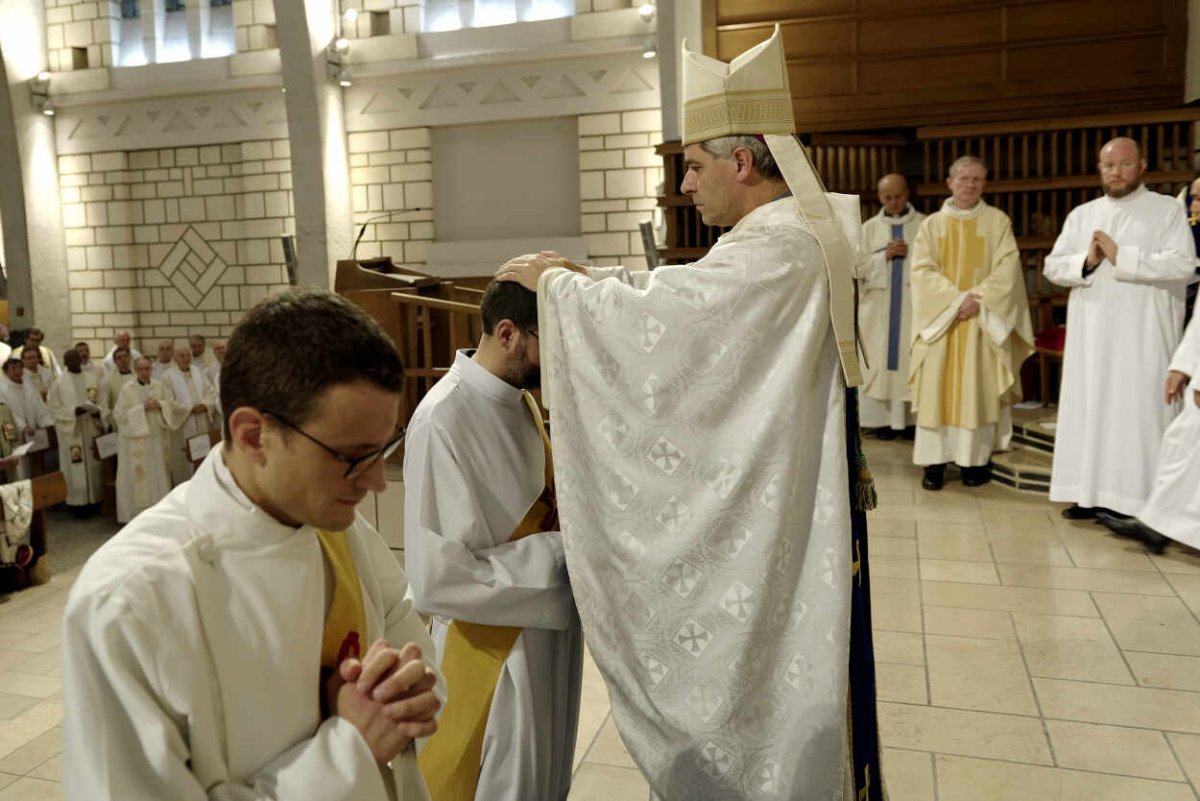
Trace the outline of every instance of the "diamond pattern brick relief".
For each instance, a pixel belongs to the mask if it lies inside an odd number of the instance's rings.
[[[198,306],[226,270],[228,266],[195,229],[189,226],[162,262],[158,265],[158,269],[176,290],[194,307]]]

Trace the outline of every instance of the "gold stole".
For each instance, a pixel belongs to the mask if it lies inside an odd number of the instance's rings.
[[[483,740],[496,685],[503,665],[522,630],[518,627],[492,626],[454,620],[447,630],[440,669],[450,690],[450,697],[441,716],[437,733],[425,746],[419,755],[419,764],[433,801],[471,801],[475,798],[481,763]],[[537,403],[528,392],[523,396],[533,416],[545,448],[545,488],[526,513],[509,539],[510,543],[537,532],[556,530],[558,526],[556,501],[554,495],[551,445]]]
[[[322,699],[324,696],[324,680],[348,657],[361,658],[365,652],[364,639],[367,633],[365,608],[357,570],[353,560],[345,532],[318,531],[317,535],[325,558],[330,566],[333,576],[332,600],[326,617],[321,652]]]

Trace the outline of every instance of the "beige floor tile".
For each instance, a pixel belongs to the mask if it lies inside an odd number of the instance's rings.
[[[1183,781],[1185,778],[1162,733],[1158,731],[1051,720],[1046,723],[1057,766],[1171,781]]]
[[[1056,529],[1048,514],[1043,511],[1021,510],[1010,512],[1002,510],[989,510],[984,516],[984,526],[989,537],[994,540],[1010,537],[1031,537],[1041,535],[1056,535]]]
[[[1165,577],[1179,596],[1195,615],[1200,616],[1200,576],[1196,575],[1170,574]]]
[[[18,672],[50,676],[61,676],[60,659],[61,651],[57,647],[48,651],[38,654],[23,653],[24,659],[18,664],[12,667],[11,670]]]
[[[1059,719],[1192,733],[1200,733],[1200,694],[1187,692],[1042,678],[1034,677],[1033,681],[1043,714],[1048,719]]]
[[[56,626],[51,629],[33,635],[29,635],[11,645],[12,649],[25,651],[36,654],[58,649],[61,641],[61,626]]]
[[[914,522],[910,520],[898,520],[878,516],[878,511],[872,511],[868,517],[868,528],[869,536],[893,537],[914,539],[916,535],[916,527]]]
[[[880,630],[873,632],[873,643],[876,662],[885,662],[908,665],[925,665],[923,636],[917,633],[897,632]]]
[[[898,631],[921,632],[920,595],[917,581],[912,579],[904,579],[873,576],[871,581],[872,619],[874,628]]]
[[[1154,597],[1126,594],[1098,593],[1092,594],[1121,649],[1188,655],[1200,655],[1200,624],[1179,599],[1174,597]]]
[[[870,573],[872,580],[879,577],[914,579],[918,578],[917,559],[912,556],[883,556],[873,553],[870,558]]]
[[[921,558],[920,563],[920,575],[923,580],[997,585],[999,581],[994,565],[990,562],[935,559]]]
[[[1175,594],[1171,587],[1159,573],[1153,572],[1027,565],[998,564],[998,568],[1003,584],[1011,586],[1040,587],[1060,589],[1170,596]]]
[[[1025,715],[1038,715],[1026,670],[1016,643],[1012,641],[926,635],[926,654],[931,703],[936,706]]]
[[[991,548],[997,563],[1048,565],[1070,567],[1074,565],[1069,554],[1056,536],[1029,537],[1014,536],[992,539]]]
[[[880,702],[878,707],[882,743],[888,747],[1009,760],[1050,766],[1052,762],[1041,721],[1037,718],[949,709],[937,707]]]
[[[1194,786],[1200,787],[1200,735],[1167,732],[1166,736],[1175,754],[1185,773]]]
[[[636,763],[632,759],[619,734],[614,721],[610,715],[602,726],[585,758],[585,764],[600,764],[637,769]]]
[[[878,556],[898,556],[915,557],[917,552],[915,540],[909,538],[876,536],[871,532],[869,539],[870,558],[873,562]]]
[[[917,538],[919,554],[922,559],[941,559],[986,562],[991,562],[993,557],[987,538],[981,532],[974,528],[969,531],[928,529],[923,526],[918,528]]]
[[[34,768],[60,753],[62,749],[62,730],[58,727],[54,727],[31,741],[0,759],[0,771],[24,775],[30,773]]]
[[[8,671],[17,665],[30,659],[32,655],[28,652],[3,648],[0,648],[0,672]]]
[[[61,797],[61,785],[58,783],[25,776],[20,778],[0,791],[0,801],[58,801]]]
[[[1020,587],[976,585],[922,581],[923,603],[931,605],[965,608],[1098,617],[1098,613],[1089,595],[1082,591]]]
[[[1103,620],[1091,618],[1014,613],[1013,618],[1030,675],[1037,676],[1133,685],[1134,681]]]
[[[878,700],[914,704],[928,704],[928,695],[925,668],[921,666],[905,665],[877,662],[875,668]]]
[[[0,674],[0,693],[8,693],[43,698],[48,697],[60,691],[60,681],[58,677],[8,671]]]
[[[1132,670],[1135,679],[1140,685],[1160,688],[1200,692],[1200,657],[1172,655],[1137,651],[1125,651],[1124,655]]]
[[[1155,567],[1140,544],[1113,536],[1100,526],[1077,524],[1067,524],[1064,520],[1064,525],[1059,527],[1059,535],[1076,566],[1083,568],[1154,571]]]
[[[923,505],[894,505],[877,509],[872,514],[876,517],[883,520],[916,522],[920,521],[962,523],[979,523],[981,518],[977,505],[964,506],[951,503],[944,505],[930,504]]]
[[[9,720],[15,717],[29,709],[38,703],[39,699],[33,696],[4,693],[0,693],[0,719]]]
[[[635,769],[585,763],[575,774],[572,789],[568,796],[568,801],[647,801],[649,797],[649,787],[642,775]],[[5,801],[1,796],[0,801]]]
[[[910,505],[914,502],[912,489],[894,488],[896,489],[877,489],[877,502],[880,508],[895,505]]]
[[[939,755],[936,760],[939,798],[968,801],[1196,801],[1191,789],[1187,784],[1106,775],[1081,771]]]
[[[18,780],[20,776],[4,773],[0,773],[0,789],[4,788]]]
[[[28,774],[30,776],[57,782],[61,781],[61,764],[62,758],[60,753],[42,763]]]
[[[1149,554],[1149,558],[1160,572],[1169,574],[1173,573],[1180,574],[1200,575],[1200,552],[1189,549],[1176,548],[1169,549],[1162,555]]]
[[[897,749],[883,749],[882,762],[885,780],[889,801],[934,801],[932,755],[926,752]]]
[[[1016,639],[1009,612],[934,606],[924,606],[926,633],[956,636],[977,637],[987,639]]]

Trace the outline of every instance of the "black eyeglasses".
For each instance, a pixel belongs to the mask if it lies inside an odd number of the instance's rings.
[[[351,480],[360,476],[370,469],[381,459],[385,459],[392,455],[403,441],[406,431],[401,427],[393,438],[389,440],[380,448],[358,457],[347,456],[317,439],[286,419],[274,413],[264,411],[263,413],[272,417],[287,427],[295,431],[323,449],[339,461],[347,465],[343,480]]]

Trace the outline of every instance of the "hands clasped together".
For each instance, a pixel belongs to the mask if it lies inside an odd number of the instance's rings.
[[[1105,258],[1115,266],[1119,249],[1117,244],[1105,231],[1097,230],[1093,234],[1086,259],[1086,266],[1090,269],[1095,269]]]
[[[435,718],[442,701],[433,693],[437,675],[424,663],[420,649],[411,642],[398,651],[384,639],[373,642],[363,659],[347,658],[329,678],[325,686],[327,705],[330,712],[350,722],[359,732],[380,764],[388,763],[406,749],[417,737],[429,737],[438,729]]]
[[[526,289],[536,292],[541,275],[548,270],[554,268],[563,268],[579,273],[586,273],[585,269],[565,258],[553,251],[542,251],[536,254],[527,254],[513,258],[501,266],[495,274],[496,280],[517,282]]]

